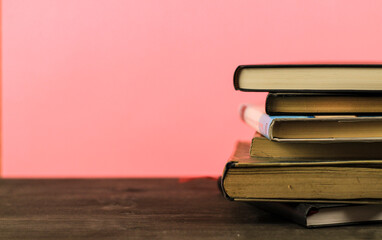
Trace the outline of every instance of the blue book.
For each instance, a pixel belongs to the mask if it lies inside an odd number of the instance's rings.
[[[268,139],[273,141],[286,142],[286,141],[293,142],[305,141],[320,142],[373,142],[382,141],[382,116],[341,116],[337,115],[327,116],[269,116],[257,107],[247,104],[243,104],[240,110],[240,114],[243,121]]]

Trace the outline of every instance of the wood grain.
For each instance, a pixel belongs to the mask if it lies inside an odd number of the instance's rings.
[[[182,239],[342,239],[382,239],[382,233],[381,224],[375,224],[314,229],[307,229],[264,212],[244,203],[231,202],[223,198],[217,188],[216,180],[206,179],[196,179],[184,182],[177,179],[60,179],[33,180],[1,179],[0,184],[0,239]]]

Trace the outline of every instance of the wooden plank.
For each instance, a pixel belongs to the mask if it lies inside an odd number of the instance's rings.
[[[282,239],[288,238],[303,239],[339,239],[382,238],[382,229],[380,224],[375,224],[314,229],[307,229],[264,212],[244,203],[231,202],[223,198],[217,188],[216,180],[206,179],[197,179],[182,183],[177,179],[87,179],[21,180],[1,179],[0,184],[0,239],[134,239],[150,238],[155,239]]]

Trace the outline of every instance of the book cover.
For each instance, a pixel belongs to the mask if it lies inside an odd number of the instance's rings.
[[[268,93],[265,105],[265,112],[269,115],[274,116],[281,115],[370,115],[382,115],[382,94],[372,93],[346,93],[348,94],[342,93]]]
[[[319,142],[371,142],[382,141],[382,116],[270,116],[261,111],[259,108],[248,104],[243,104],[240,109],[240,114],[241,118],[244,122],[270,140],[282,142],[300,142],[304,141]]]
[[[250,142],[238,142],[233,154],[227,163],[223,172],[221,182],[223,193],[228,199],[238,201],[262,201],[285,202],[344,203],[382,204],[382,160],[300,160],[261,159],[250,157],[249,152]]]
[[[329,143],[317,142],[279,142],[271,141],[260,134],[256,133],[252,140],[250,150],[250,156],[258,158],[288,160],[288,159],[297,160],[315,159],[326,160],[339,159],[348,160],[364,160],[382,159],[382,142],[337,142],[333,141]]]
[[[234,73],[234,78],[233,82],[235,90],[248,91],[273,92],[375,92],[382,91],[382,64],[278,64],[270,65],[241,65],[237,67]]]
[[[247,203],[255,207],[286,219],[308,228],[327,227],[342,225],[349,225],[367,223],[382,221],[382,204],[360,204],[338,203],[326,203],[296,202],[275,202],[247,201]],[[224,197],[224,191],[222,187],[222,177],[219,177],[217,182],[218,188]]]
[[[288,203],[266,202],[252,202],[251,205],[294,222],[308,228],[325,227],[342,225],[346,225],[366,223],[382,221],[382,204],[346,204],[340,203],[336,204],[310,203]]]

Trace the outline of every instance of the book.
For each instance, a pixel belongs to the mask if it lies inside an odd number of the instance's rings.
[[[255,207],[283,218],[294,222],[308,228],[324,227],[342,225],[358,224],[382,221],[382,204],[359,204],[337,203],[325,203],[293,202],[275,202],[247,201],[245,202]],[[218,188],[220,192],[222,192],[221,177],[218,177]]]
[[[376,222],[382,220],[382,204],[341,204],[343,203],[333,204],[307,203],[288,203],[266,202],[253,202],[252,205],[263,210],[280,216],[288,220],[290,220],[296,223],[309,228],[341,225],[358,224],[368,222]]]
[[[382,91],[382,64],[288,64],[283,65],[241,65],[236,68],[234,75],[234,86],[236,90],[247,91],[280,92],[356,92]]]
[[[329,160],[334,159],[352,160],[373,159],[382,159],[382,142],[332,142],[328,143],[316,142],[279,142],[271,141],[258,133],[256,133],[252,140],[250,151],[250,156],[258,158],[289,159],[296,160],[300,159],[304,160],[309,159],[325,159]]]
[[[268,115],[348,115],[382,115],[382,94],[374,94],[370,93],[366,94],[322,93],[269,93],[266,99],[265,110]]]
[[[300,160],[260,159],[249,156],[250,142],[238,142],[233,154],[227,163],[223,172],[221,180],[222,191],[227,198],[236,201],[264,201],[287,202],[310,202],[333,203],[362,203],[373,204],[382,203],[382,160]]]
[[[338,141],[348,141],[359,142],[364,141],[368,142],[375,141],[382,141],[382,116],[376,116],[372,117],[366,116],[270,116],[264,113],[258,108],[248,104],[243,104],[240,109],[240,115],[243,121],[267,138],[274,141],[317,141],[325,142]]]

